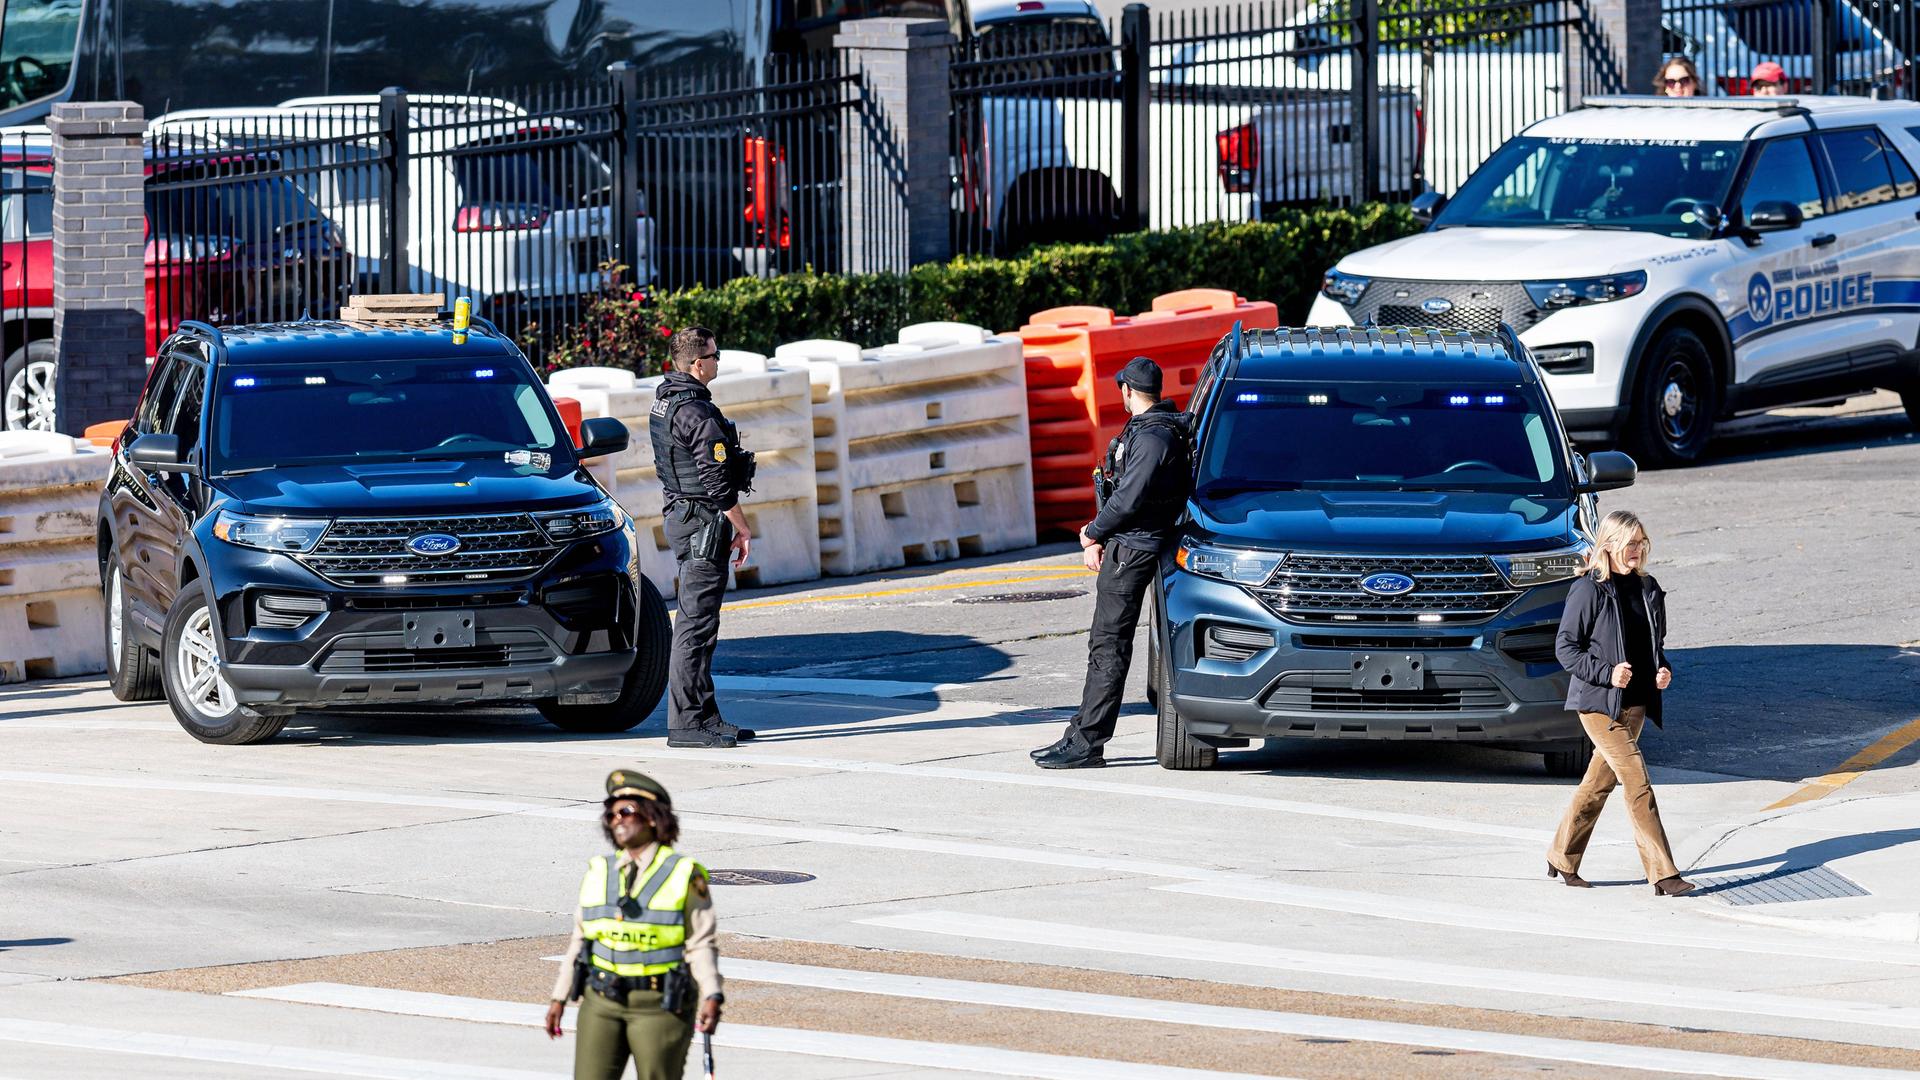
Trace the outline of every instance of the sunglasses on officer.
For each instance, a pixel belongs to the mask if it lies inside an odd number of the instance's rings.
[[[642,810],[636,805],[623,805],[606,809],[602,814],[603,821],[612,822],[615,818],[628,819],[642,817]]]

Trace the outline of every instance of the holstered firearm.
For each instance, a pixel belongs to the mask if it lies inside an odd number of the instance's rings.
[[[584,995],[591,968],[588,958],[591,945],[583,940],[580,949],[575,956],[570,987],[566,1001],[580,1001]]]
[[[694,998],[697,991],[696,983],[686,965],[683,963],[662,975],[661,1006],[664,1011],[678,1015],[689,1013],[693,1010]]]
[[[699,527],[689,541],[689,558],[715,562],[724,562],[731,542],[731,527],[722,513],[692,499],[684,499],[675,504],[671,512],[681,523],[696,523]]]
[[[1116,437],[1109,445],[1107,452],[1100,465],[1096,466],[1092,472],[1093,490],[1097,510],[1104,508],[1106,501],[1112,497],[1117,479],[1114,457],[1114,449],[1120,440]]]

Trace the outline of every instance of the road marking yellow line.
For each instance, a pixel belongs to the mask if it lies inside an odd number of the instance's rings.
[[[966,589],[1093,576],[1090,571],[1079,569],[1067,572],[907,587],[863,592],[762,600],[725,604],[725,610],[733,611],[757,608],[891,597],[926,592]]]
[[[1920,719],[1916,719],[1882,737],[1844,761],[1832,772],[1807,781],[1800,789],[1764,809],[1770,810],[1785,808],[1823,798],[1842,788],[1894,755],[1920,739]]]

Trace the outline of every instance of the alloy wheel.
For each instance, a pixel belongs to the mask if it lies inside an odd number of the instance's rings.
[[[55,418],[57,362],[45,360],[27,362],[6,387],[4,409],[5,429],[12,430],[54,431]]]
[[[209,719],[217,719],[225,716],[236,708],[233,691],[219,672],[219,661],[212,634],[210,611],[203,605],[188,616],[179,636],[175,659],[175,674],[188,704],[195,710]]]

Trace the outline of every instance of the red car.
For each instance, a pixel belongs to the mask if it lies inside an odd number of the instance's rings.
[[[252,323],[332,314],[346,295],[352,262],[336,230],[268,155],[155,154],[150,150],[146,168],[145,343],[149,359],[181,319],[193,318],[216,323]],[[53,345],[52,162],[46,136],[0,142],[0,352],[5,358],[0,384],[0,428],[54,431],[56,356]]]

